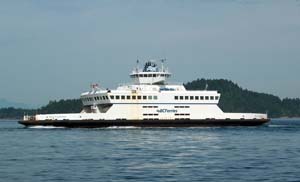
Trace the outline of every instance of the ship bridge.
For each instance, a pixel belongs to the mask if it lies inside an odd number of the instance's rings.
[[[167,69],[164,67],[164,63],[165,59],[163,59],[162,61],[161,59],[161,64],[162,65],[158,66],[157,61],[153,60],[146,62],[142,70],[139,67],[139,61],[137,61],[137,65],[136,67],[130,75],[131,78],[134,84],[141,85],[165,85],[168,78],[171,77],[171,73],[169,73]]]

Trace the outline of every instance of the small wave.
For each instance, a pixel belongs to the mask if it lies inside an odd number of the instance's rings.
[[[288,125],[277,125],[269,124],[271,125],[267,125],[267,127],[276,128],[281,128],[288,127]]]
[[[107,129],[137,129],[142,127],[128,126],[109,126],[111,127],[107,127]]]
[[[49,126],[31,126],[28,128],[35,129],[53,129],[66,128],[64,127]]]

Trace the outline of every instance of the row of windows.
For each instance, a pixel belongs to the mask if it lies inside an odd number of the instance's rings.
[[[148,113],[150,114],[146,113],[142,115],[145,116],[158,116],[158,114],[156,114]]]
[[[190,108],[190,106],[175,106],[175,108]]]
[[[143,106],[143,108],[158,108],[158,106]]]
[[[181,114],[177,113],[176,112],[175,116],[190,116],[190,114],[188,113],[179,113]]]
[[[174,99],[177,100],[219,100],[219,96],[175,96]]]
[[[84,98],[81,100],[86,101],[92,101],[94,99],[90,98]]]
[[[95,101],[104,100],[108,100],[109,99],[108,96],[97,96],[93,98],[93,97],[84,98],[81,100],[86,101],[93,101],[94,98]]]
[[[170,75],[166,74],[140,74],[138,75],[132,75],[131,77],[135,78],[138,77],[161,77],[159,76],[163,77],[167,77]]]
[[[146,96],[134,96],[126,95],[128,96],[122,95],[112,95],[111,94],[110,99],[115,100],[151,100],[156,100],[159,98],[156,96],[150,96],[152,95]],[[174,99],[177,100],[219,100],[219,96],[175,96]],[[94,97],[94,100],[98,101],[101,100],[109,100],[109,97],[107,96],[96,96],[98,97]],[[92,97],[88,97],[90,98],[85,98],[82,100],[87,101],[93,101],[93,99]],[[175,108],[184,108],[181,106],[175,106]]]
[[[112,95],[111,94],[110,99],[115,100],[113,99],[120,100],[132,100],[130,99],[135,100],[156,100],[159,98],[156,96],[134,96],[126,95],[128,96],[123,95],[119,96],[121,95]],[[109,100],[109,97],[107,96],[95,96],[97,97],[92,98],[94,97],[83,98],[82,100],[85,101],[93,101],[94,98],[95,101],[104,100]]]
[[[129,100],[156,100],[159,98],[156,96],[149,95],[147,96],[138,96],[132,95],[134,96],[126,95],[128,96],[123,95],[119,96],[121,95],[112,95],[111,94],[110,99],[115,100],[126,100],[124,99]]]
[[[109,99],[108,96],[98,96],[96,97],[93,98],[97,101],[98,100],[108,100]]]

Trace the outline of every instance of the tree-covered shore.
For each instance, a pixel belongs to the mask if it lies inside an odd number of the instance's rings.
[[[198,79],[191,82],[186,83],[185,86],[187,90],[217,90],[221,93],[221,97],[219,105],[221,109],[225,112],[245,112],[264,113],[268,113],[271,118],[287,117],[291,118],[300,117],[300,99],[298,98],[294,99],[288,98],[281,99],[278,97],[270,94],[260,93],[241,88],[236,84],[229,80],[221,79]],[[8,108],[4,108],[0,109],[0,119],[21,119],[25,113],[30,115],[37,114],[65,113],[76,113],[80,112],[82,108],[82,102],[78,99],[69,99],[65,100],[63,99],[58,101],[50,101],[47,105],[37,109]]]

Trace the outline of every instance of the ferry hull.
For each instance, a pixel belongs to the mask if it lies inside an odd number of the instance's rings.
[[[147,127],[205,127],[222,126],[220,127],[227,126],[255,126],[262,125],[270,121],[269,119],[257,119],[225,120],[208,119],[204,120],[47,120],[39,121],[33,120],[23,121],[19,121],[19,123],[27,127],[34,126],[54,126],[58,127],[79,128],[99,128],[117,126],[124,126]]]

